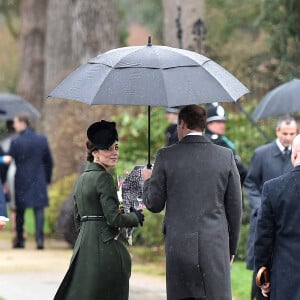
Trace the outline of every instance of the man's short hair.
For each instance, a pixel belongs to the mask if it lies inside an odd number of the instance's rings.
[[[16,118],[21,122],[24,122],[28,128],[29,127],[31,126],[31,117],[28,113],[24,112],[25,113],[21,113],[17,115],[16,114]]]
[[[205,129],[206,125],[206,121],[207,115],[206,111],[203,107],[196,105],[188,105],[181,109],[178,116],[178,123],[180,124],[181,120],[183,120],[186,124],[188,129],[193,130],[197,130],[202,131]]]
[[[297,128],[297,123],[295,119],[289,115],[286,115],[282,117],[277,121],[276,125],[276,129],[280,129],[283,123],[285,123],[287,125],[291,125],[293,122],[296,126]]]

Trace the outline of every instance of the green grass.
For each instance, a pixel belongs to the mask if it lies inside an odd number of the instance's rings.
[[[246,263],[244,262],[234,262],[232,266],[231,272],[232,290],[234,296],[234,300],[245,300],[250,299],[250,294],[252,279],[252,271],[246,269]]]
[[[24,228],[27,234],[32,235],[36,234],[35,233],[35,228],[34,215],[34,210],[29,208],[25,210],[25,223]],[[44,230],[45,234],[48,234],[50,232],[48,224],[46,218],[45,219]],[[9,221],[7,227],[9,230],[11,227],[11,225]],[[46,211],[45,209],[45,213],[46,215]],[[0,300],[2,300],[1,297]]]
[[[135,246],[127,248],[131,254],[133,262],[132,266],[133,272],[145,273],[150,275],[159,276],[165,276],[165,267],[164,252],[162,248],[147,248],[138,246]],[[231,270],[232,292],[234,296],[233,300],[246,300],[250,299],[250,294],[252,279],[252,271],[246,269],[246,263],[243,261],[237,261],[232,264]]]

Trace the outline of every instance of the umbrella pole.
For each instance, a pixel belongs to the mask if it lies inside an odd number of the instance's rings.
[[[151,142],[150,137],[150,106],[148,106],[148,159],[147,168],[150,169],[151,169],[152,166],[150,162],[150,146]]]
[[[270,142],[271,140],[267,133],[261,129],[257,123],[258,122],[255,122],[253,118],[245,111],[239,102],[235,102],[235,103],[238,107],[240,111],[244,114],[254,127],[258,128],[257,129],[263,136],[267,142]]]

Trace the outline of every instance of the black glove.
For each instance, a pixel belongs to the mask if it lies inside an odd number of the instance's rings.
[[[144,218],[144,214],[142,213],[142,209],[137,210],[133,207],[130,207],[130,212],[134,212],[138,218],[140,225],[143,226]]]

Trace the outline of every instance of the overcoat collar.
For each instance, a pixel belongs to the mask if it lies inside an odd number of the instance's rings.
[[[200,135],[187,135],[178,143],[213,143],[205,137]]]
[[[87,165],[85,172],[94,171],[106,171],[104,167],[99,164],[93,162],[89,162]]]
[[[294,171],[300,171],[300,165],[298,165],[294,167]]]
[[[274,156],[278,156],[282,155],[282,153],[278,146],[277,147],[276,141],[273,141],[271,144],[272,147],[271,152],[272,150],[272,155]]]

